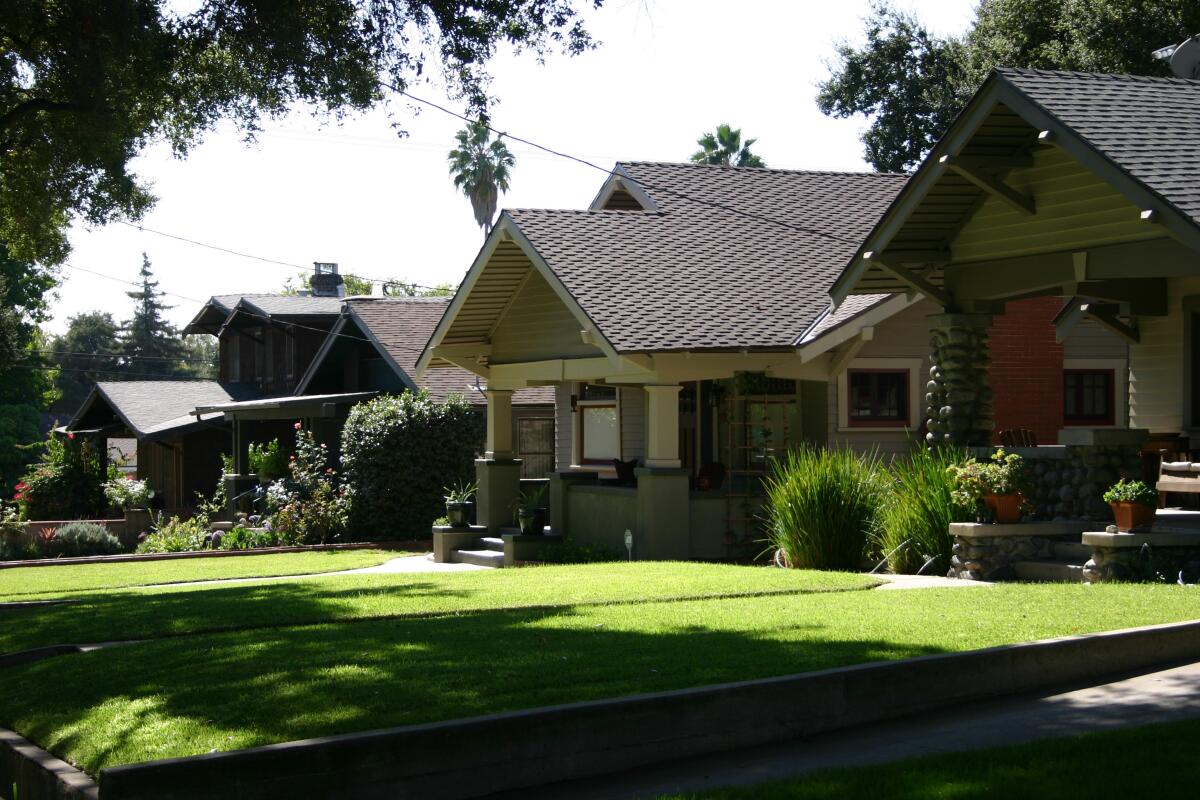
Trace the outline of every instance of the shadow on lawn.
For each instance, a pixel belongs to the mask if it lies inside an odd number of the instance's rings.
[[[14,609],[5,613],[0,631],[0,654],[53,644],[77,644],[162,637],[201,631],[217,631],[330,621],[339,618],[352,618],[365,600],[395,598],[407,599],[484,596],[484,589],[461,589],[439,582],[412,580],[346,587],[334,582],[310,580],[252,585],[234,585],[150,594],[134,591],[95,595],[62,605]]]
[[[942,649],[894,642],[831,640],[819,623],[769,639],[764,629],[718,630],[692,624],[635,621],[646,630],[614,629],[623,617],[594,616],[595,609],[568,609],[504,611],[422,619],[368,621],[355,624],[237,632],[163,640],[48,661],[0,672],[0,724],[16,723],[20,731],[94,772],[104,766],[327,735],[478,715],[508,710],[779,675],[876,660],[940,653]]]

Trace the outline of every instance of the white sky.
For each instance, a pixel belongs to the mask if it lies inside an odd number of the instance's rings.
[[[495,127],[608,167],[618,160],[686,161],[700,134],[726,121],[758,140],[753,149],[773,168],[866,170],[859,138],[863,121],[828,119],[815,108],[815,84],[826,76],[835,41],[859,38],[869,0],[743,0],[733,3],[704,0],[609,0],[587,25],[602,46],[580,57],[550,56],[542,67],[532,57],[502,54],[492,63]],[[430,108],[414,116],[406,105],[396,105],[397,116],[411,136],[398,140],[382,111],[326,126],[304,112],[270,124],[256,145],[245,145],[230,126],[213,133],[182,162],[157,146],[133,163],[133,170],[151,183],[159,202],[142,222],[144,227],[298,265],[335,260],[344,272],[430,284],[459,282],[482,244],[468,200],[453,189],[445,158],[462,123]],[[299,270],[228,255],[116,224],[93,230],[78,225],[72,232],[72,266],[133,280],[147,251],[163,290],[199,300],[218,293],[274,291]],[[517,159],[511,191],[501,199],[501,207],[580,208],[588,204],[605,177],[599,172],[510,142]],[[50,330],[62,332],[70,315],[95,309],[109,311],[119,320],[130,315],[129,286],[66,267]],[[962,32],[973,18],[973,0],[900,0],[939,34]],[[173,323],[182,325],[196,313],[199,304],[171,296]],[[413,93],[458,109],[436,86],[412,86]]]

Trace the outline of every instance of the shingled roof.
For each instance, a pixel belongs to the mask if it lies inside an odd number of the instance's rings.
[[[1038,70],[1000,69],[997,73],[1104,156],[1200,225],[1200,94],[1200,80],[1173,78]]]
[[[897,174],[793,171],[642,162],[619,163],[616,173],[640,185],[653,200],[656,211],[618,210],[569,211],[519,210],[505,212],[604,336],[618,352],[789,347],[829,308],[828,291],[836,276],[907,179]]]
[[[254,387],[244,384],[224,384],[214,381],[158,380],[143,381],[98,382],[92,394],[67,426],[68,430],[84,429],[92,425],[102,425],[114,419],[119,420],[138,438],[159,438],[168,433],[175,434],[221,415],[211,415],[198,421],[191,412],[197,407],[250,399],[255,395]]]
[[[239,306],[248,313],[277,317],[334,316],[339,315],[343,299],[338,297],[260,293],[213,295],[183,330],[184,334],[203,333],[215,333]]]
[[[430,298],[352,298],[345,301],[354,319],[377,344],[385,350],[389,359],[405,373],[406,382],[414,383],[417,362],[426,344],[449,304],[449,297]],[[486,398],[482,393],[483,382],[474,375],[456,366],[428,371],[415,384],[427,390],[433,399],[442,402],[452,393],[462,394],[473,404],[486,404]],[[553,388],[521,389],[514,393],[513,402],[519,405],[554,404]]]

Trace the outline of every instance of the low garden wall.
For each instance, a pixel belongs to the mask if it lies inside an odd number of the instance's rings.
[[[1033,486],[1032,497],[1026,498],[1033,504],[1035,515],[1042,519],[1062,520],[1077,519],[1111,522],[1111,512],[1101,495],[1120,479],[1140,479],[1142,472],[1141,444],[1118,441],[1122,437],[1112,436],[1117,442],[1103,442],[1104,437],[1091,444],[1075,444],[1021,448],[1006,448],[1005,452],[1017,453],[1028,463]],[[1129,434],[1129,430],[1111,433]],[[995,449],[987,448],[988,456]]]
[[[1083,543],[1092,548],[1092,557],[1084,566],[1083,577],[1086,582],[1133,581],[1175,582],[1196,583],[1200,578],[1200,532],[1179,532],[1123,533],[1090,532],[1083,534]]]
[[[1084,521],[1064,521],[1060,522],[1034,522],[1007,524],[954,523],[949,528],[954,541],[948,577],[987,581],[1016,578],[1015,562],[1052,558],[1055,543],[1076,542],[1089,524]]]
[[[580,484],[570,486],[566,494],[566,530],[553,532],[566,535],[581,545],[597,545],[625,552],[624,531],[638,531],[638,489],[632,487]]]

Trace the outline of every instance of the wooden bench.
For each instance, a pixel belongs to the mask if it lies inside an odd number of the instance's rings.
[[[1159,466],[1159,475],[1155,487],[1159,495],[1159,507],[1167,505],[1166,493],[1170,492],[1188,494],[1200,494],[1200,461],[1170,460],[1165,455]]]

